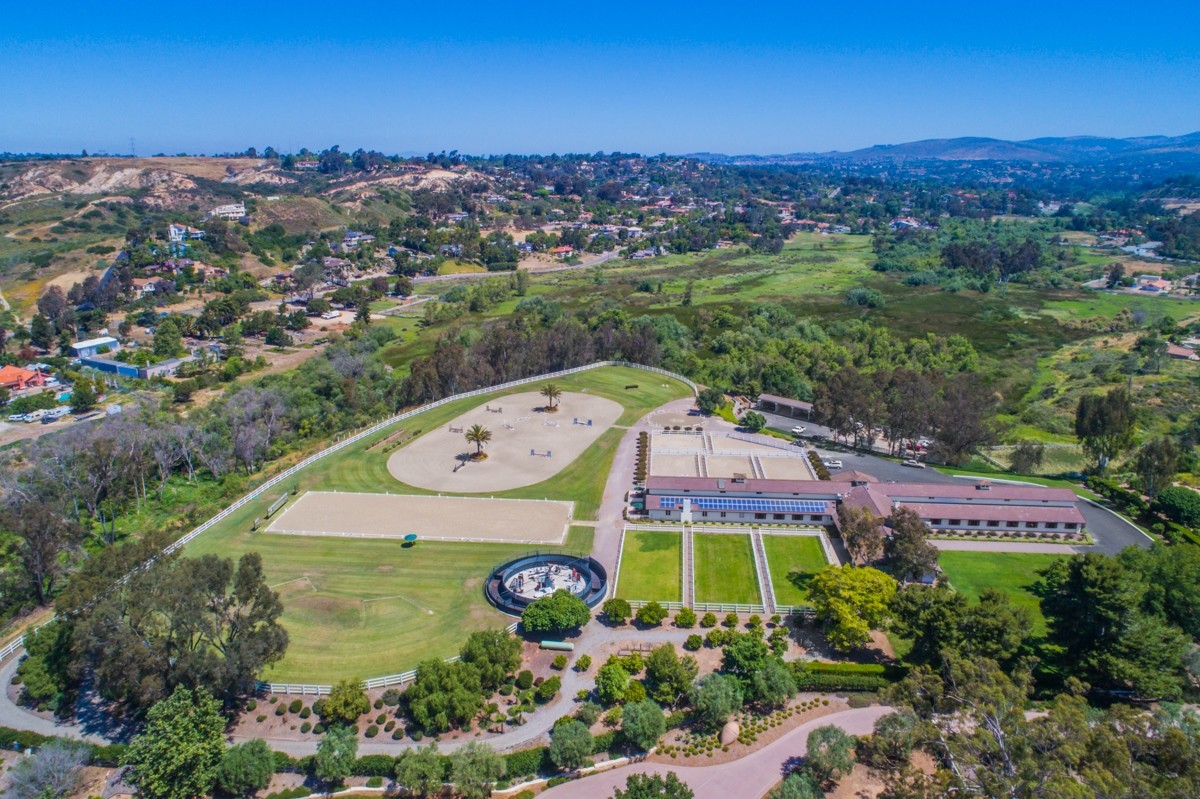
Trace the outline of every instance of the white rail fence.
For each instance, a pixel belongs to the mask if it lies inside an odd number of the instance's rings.
[[[265,492],[287,480],[318,461],[343,449],[396,423],[450,403],[544,380],[563,377],[599,368],[616,366],[636,369],[660,375],[684,383],[696,394],[699,388],[693,381],[683,376],[655,367],[623,361],[601,361],[586,365],[516,380],[450,396],[390,417],[349,436],[310,456],[264,482],[168,546],[159,554],[136,567],[114,584],[114,588],[124,584],[132,577],[153,565],[164,556],[174,553],[245,505],[256,500]],[[366,680],[363,685],[374,687],[399,684],[414,678],[415,670]],[[24,650],[25,634],[0,649],[0,662]],[[298,693],[312,693],[329,692],[330,686],[279,683],[300,689]],[[272,683],[259,683],[268,690],[275,690]]]

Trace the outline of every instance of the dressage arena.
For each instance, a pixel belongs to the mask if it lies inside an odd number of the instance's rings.
[[[416,534],[418,539],[435,540],[557,545],[564,541],[571,522],[573,507],[572,502],[329,492],[312,491],[302,495],[266,529],[267,533],[294,535],[400,539],[409,534]]]
[[[649,473],[658,476],[731,478],[739,477],[767,479],[816,480],[803,448],[787,446],[779,447],[729,437],[722,434],[654,433],[651,438]]]
[[[572,462],[616,422],[624,409],[617,402],[584,393],[564,393],[556,404],[558,411],[551,414],[543,410],[546,400],[535,390],[490,400],[441,427],[427,432],[392,454],[387,463],[390,474],[402,483],[431,490],[458,493],[481,493],[507,490],[541,482],[553,476]],[[492,440],[483,447],[487,457],[483,462],[469,460],[476,447],[464,439],[464,432],[476,423],[491,431]]]

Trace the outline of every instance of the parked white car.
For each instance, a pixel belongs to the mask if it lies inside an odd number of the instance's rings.
[[[24,421],[25,414],[21,413],[16,414],[12,414],[7,417],[7,421],[12,422],[19,422]]]
[[[926,469],[926,464],[918,460],[912,459],[907,459],[902,462],[902,466],[922,469]]]
[[[791,433],[797,435],[801,435],[806,432],[806,427],[797,425],[791,429]]]
[[[823,463],[827,468],[834,469],[839,469],[843,468],[843,462],[840,460],[832,459],[823,461]]]

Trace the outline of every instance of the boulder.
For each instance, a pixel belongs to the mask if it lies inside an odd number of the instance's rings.
[[[722,728],[719,738],[720,744],[723,746],[729,745],[737,741],[740,733],[740,728],[737,722],[729,721]]]

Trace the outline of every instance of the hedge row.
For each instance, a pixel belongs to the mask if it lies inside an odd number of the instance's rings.
[[[108,767],[117,767],[122,766],[128,746],[121,744],[100,745],[84,744],[77,740],[44,735],[30,731],[0,727],[0,748],[9,749],[20,748],[20,749],[41,747],[54,742],[59,741],[74,745],[84,745],[88,748],[90,761],[93,765]]]
[[[820,691],[824,692],[843,691],[875,691],[888,686],[890,682],[882,676],[872,675],[833,674],[802,672],[797,672],[795,676],[797,688],[802,691]]]

